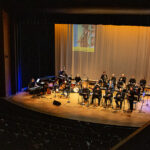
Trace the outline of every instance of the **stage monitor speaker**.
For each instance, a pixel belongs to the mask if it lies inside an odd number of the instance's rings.
[[[53,105],[60,106],[61,104],[61,102],[54,100],[53,103]]]

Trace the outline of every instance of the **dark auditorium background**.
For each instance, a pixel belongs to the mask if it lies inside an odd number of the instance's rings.
[[[5,97],[13,95],[22,90],[22,88],[27,87],[29,82],[32,77],[36,78],[51,75],[55,75],[55,24],[93,24],[116,25],[127,25],[146,26],[150,26],[150,1],[146,0],[65,0],[31,0],[22,1],[16,0],[0,0],[0,97]],[[32,149],[38,150],[39,149],[73,149],[72,145],[68,146],[69,140],[74,142],[69,142],[77,149],[99,149],[99,138],[104,139],[105,142],[101,142],[102,149],[109,149],[113,146],[138,129],[133,127],[119,127],[108,125],[100,125],[101,127],[95,124],[69,120],[50,116],[47,116],[33,112],[27,111],[20,107],[4,101],[0,98],[0,148],[15,150]],[[59,143],[61,147],[60,148],[56,141],[60,139],[65,139],[63,143]],[[52,145],[46,146],[49,144],[48,137],[53,141]],[[147,138],[149,134],[149,128],[144,134]],[[90,148],[86,142],[89,141],[92,143]],[[26,138],[22,137],[22,133],[26,135]],[[96,134],[102,132],[102,135]],[[109,144],[109,138],[112,139]],[[32,127],[32,131],[28,128]],[[52,137],[56,135],[56,139]],[[126,150],[126,147],[121,148]],[[13,135],[18,138],[15,139]],[[10,141],[13,143],[6,143]],[[1,134],[2,131],[5,135]],[[143,134],[141,137],[144,139]],[[141,138],[137,138],[138,141]],[[15,142],[19,139],[19,142]],[[80,136],[76,133],[81,134]]]
[[[131,2],[123,0],[123,1],[102,0],[102,1],[95,0],[91,2],[91,1],[80,0],[76,1],[58,0],[51,2],[47,0],[41,1],[26,1],[22,2],[15,0],[11,1],[7,0],[5,1],[1,1],[0,15],[0,30],[2,34],[4,30],[5,38],[1,33],[0,37],[1,47],[1,62],[0,66],[1,70],[1,76],[0,85],[1,89],[0,94],[1,96],[10,95],[15,93],[19,91],[24,87],[26,87],[29,81],[32,77],[37,78],[41,76],[51,75],[55,75],[55,49],[54,24],[58,23],[61,24],[100,24],[109,25],[107,24],[116,25],[135,25],[150,26],[150,17],[147,10],[149,9],[148,1],[135,0]]]

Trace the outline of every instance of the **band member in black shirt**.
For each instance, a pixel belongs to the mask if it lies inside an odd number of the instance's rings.
[[[117,87],[118,89],[123,88],[124,83],[125,84],[122,79],[120,79],[117,84]]]
[[[140,80],[140,85],[142,88],[143,93],[146,85],[146,81],[145,78],[144,78]]]
[[[106,72],[103,72],[102,76],[101,74],[101,78],[103,82],[103,86],[106,87],[107,85],[108,76],[107,76]]]
[[[134,76],[133,75],[131,79],[130,77],[129,84],[135,85],[136,84],[136,80]]]
[[[120,88],[115,97],[115,101],[118,108],[119,106],[120,110],[122,107],[122,103],[124,99],[125,95],[125,94],[122,90],[121,88]],[[120,102],[120,106],[119,103],[118,102]]]
[[[112,104],[112,100],[113,94],[111,90],[109,89],[105,91],[107,92],[106,93],[104,97],[105,99],[105,103],[107,107],[107,100],[110,100],[110,104]]]
[[[83,95],[84,102],[87,102],[89,98],[90,94],[90,90],[85,86],[84,86],[81,92],[82,97]]]
[[[64,70],[62,69],[61,69],[58,74],[59,84],[59,86],[66,80],[68,76]]]
[[[116,79],[115,74],[112,74],[111,79],[113,83],[115,89],[116,83]]]
[[[34,78],[32,78],[28,85],[28,88],[32,88],[36,86],[36,83]]]
[[[130,90],[128,91],[127,98],[130,104],[130,111],[132,112],[133,111],[133,107],[134,95],[135,94],[134,91],[133,87],[130,87]]]
[[[126,83],[126,78],[124,74],[123,73],[119,79],[119,81],[123,81],[121,82]]]
[[[78,73],[75,78],[76,83],[80,82],[81,80],[81,79]]]
[[[100,107],[100,99],[101,101],[102,92],[99,85],[96,85],[93,90],[92,100],[91,104],[93,104],[93,100],[96,98],[98,99],[98,104]]]
[[[137,85],[134,86],[134,92],[136,97],[137,95],[137,101],[141,100],[140,99],[141,93],[141,87]]]

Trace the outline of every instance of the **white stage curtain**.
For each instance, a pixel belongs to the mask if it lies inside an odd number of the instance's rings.
[[[134,75],[138,83],[141,78],[145,77],[148,82],[150,81],[150,27],[136,26],[128,26],[106,25],[96,25],[96,33],[95,50],[94,52],[90,52],[72,51],[72,42],[73,44],[72,38],[73,30],[72,32],[73,25],[69,24],[70,25],[64,24],[56,24],[55,27],[55,65],[56,75],[59,70],[65,66],[66,72],[74,77],[77,73],[83,78],[88,78],[92,80],[99,80],[102,73],[105,70],[109,77],[113,72],[118,78],[123,72],[129,80],[129,78]]]

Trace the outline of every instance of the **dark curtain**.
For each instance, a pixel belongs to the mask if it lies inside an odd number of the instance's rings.
[[[32,77],[36,79],[39,77],[47,76],[50,75],[54,75],[55,71],[54,68],[55,64],[54,63],[55,61],[53,55],[54,57],[54,25],[52,24],[25,23],[23,24],[19,23],[14,26],[15,34],[15,40],[14,38],[15,43],[14,48],[16,49],[15,54],[16,52],[16,76],[17,76],[16,80],[16,84],[17,86],[16,91],[20,91],[22,88],[27,87],[28,84]]]
[[[2,15],[2,11],[0,8],[0,96],[5,96],[5,73],[4,58],[4,53],[3,48],[4,50],[3,41],[3,30]]]

